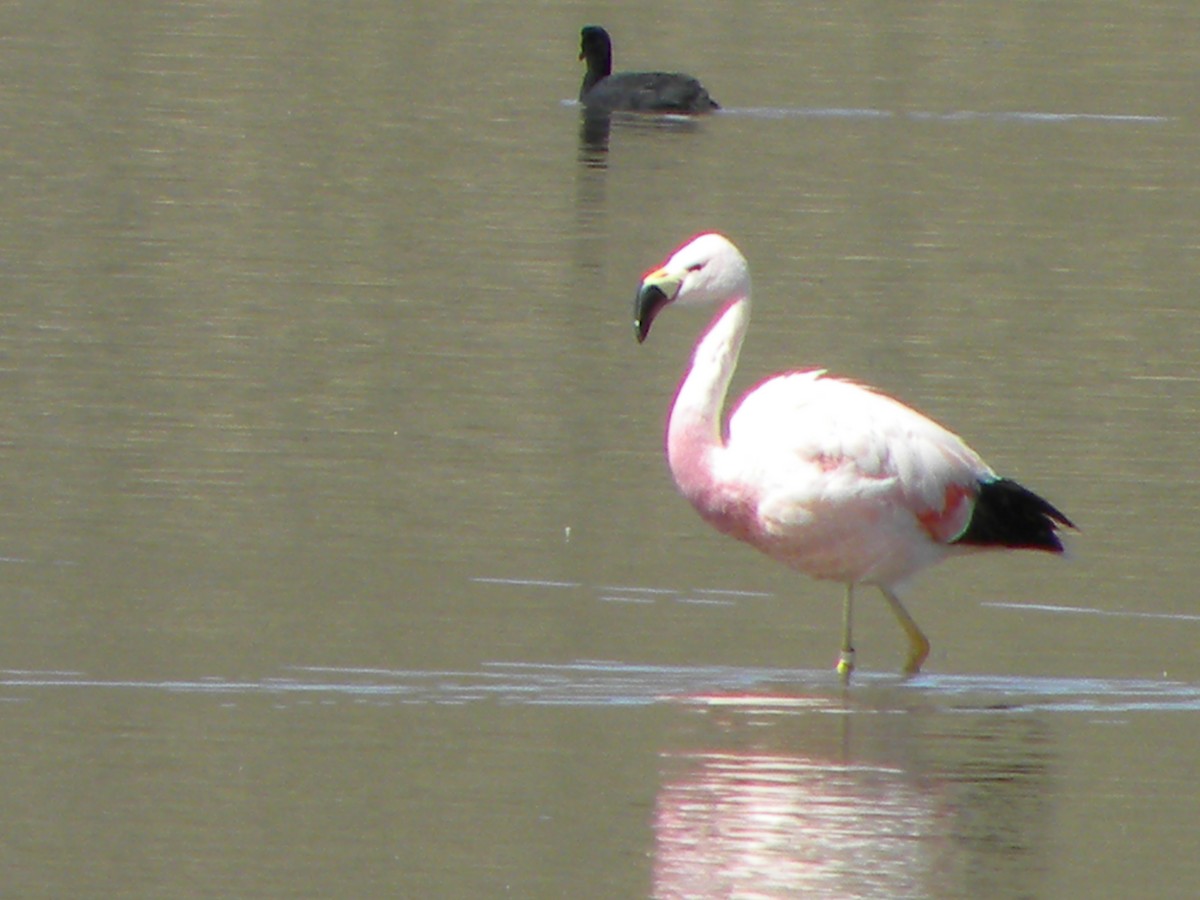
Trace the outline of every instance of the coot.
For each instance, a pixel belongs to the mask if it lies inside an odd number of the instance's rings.
[[[591,110],[628,111],[690,115],[711,112],[719,107],[699,81],[685,74],[654,72],[633,72],[612,74],[612,41],[606,30],[598,26],[586,26],[581,31],[581,50],[579,58],[587,61],[587,70],[581,86],[579,100]]]

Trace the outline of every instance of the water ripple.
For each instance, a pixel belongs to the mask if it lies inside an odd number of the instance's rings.
[[[1077,122],[1092,122],[1116,124],[1162,124],[1177,121],[1177,117],[1164,115],[1124,113],[1070,112],[1053,112],[1030,110],[966,110],[930,111],[913,110],[899,111],[870,108],[749,106],[745,107],[723,107],[713,115],[765,119],[806,118],[812,119],[893,120],[944,123],[971,122],[1012,122],[1030,124],[1059,124]],[[692,118],[686,116],[626,114],[621,119],[693,123]],[[578,106],[578,100],[562,100],[562,106]]]
[[[147,692],[220,695],[229,697],[263,695],[284,699],[415,704],[460,704],[484,702],[533,706],[643,706],[673,704],[691,708],[741,709],[766,714],[805,712],[892,712],[932,703],[947,712],[1000,713],[1034,710],[1073,712],[1200,711],[1200,685],[1168,680],[928,674],[905,680],[894,675],[860,673],[853,688],[844,693],[832,671],[723,666],[681,666],[649,665],[597,660],[562,663],[491,661],[474,670],[429,670],[394,668],[297,665],[263,678],[231,680],[216,676],[159,680],[108,679],[70,671],[0,671],[0,699],[29,700],[51,691]]]
[[[939,112],[927,111],[895,111],[867,108],[743,107],[739,108],[723,108],[717,115],[769,119],[795,118],[906,121],[944,123],[977,122],[1012,122],[1026,124],[1061,124],[1077,122],[1093,122],[1115,124],[1162,124],[1174,121],[1176,117],[1157,115],[1090,113],[1080,112],[997,111],[956,110]]]

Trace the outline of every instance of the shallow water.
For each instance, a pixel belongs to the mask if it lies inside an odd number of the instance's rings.
[[[795,710],[848,713],[860,699],[882,689],[896,698],[916,698],[945,712],[1014,712],[1040,710],[1066,712],[1196,711],[1200,703],[1200,687],[1174,681],[966,676],[928,674],[904,678],[869,673],[855,679],[855,693],[847,693],[827,670],[804,670],[636,665],[600,660],[584,660],[563,664],[486,661],[475,671],[395,670],[294,666],[252,682],[212,676],[186,681],[96,680],[79,671],[8,671],[0,681],[11,702],[29,702],[51,691],[200,693],[228,697],[231,703],[241,696],[268,695],[280,705],[315,701],[421,704],[460,704],[489,701],[510,704],[580,706],[680,704],[713,709],[746,708],[766,714],[785,714]],[[795,696],[796,692],[814,691],[829,697]]]
[[[1195,17],[1182,3],[1121,8],[940,5],[936,11],[841,7],[803,18],[776,2],[677,21],[648,8],[610,14],[619,67],[681,67],[701,76],[724,110],[702,121],[586,120],[576,106],[578,12],[556,7],[361,3],[299,5],[286,17],[226,5],[14,7],[4,14],[0,228],[2,429],[0,783],[10,806],[0,893],[17,896],[1021,897],[1191,895],[1200,878],[1194,823],[1200,792],[1200,609],[1195,598],[1200,483],[1191,477],[1200,404],[1196,246]],[[997,469],[1047,496],[1081,526],[1066,560],[1022,553],[957,560],[920,578],[907,602],[934,645],[925,673],[901,679],[903,635],[869,591],[855,609],[859,669],[848,691],[834,675],[842,589],[805,580],[710,531],[674,492],[661,455],[662,419],[703,314],[664,314],[644,347],[634,342],[629,314],[637,278],[690,235],[711,228],[731,234],[752,263],[757,307],[734,390],[786,367],[821,366],[881,387],[960,431]]]

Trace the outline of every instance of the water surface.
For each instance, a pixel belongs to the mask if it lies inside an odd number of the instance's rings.
[[[839,8],[801,17],[787,4],[611,12],[619,66],[684,69],[699,75],[725,109],[699,122],[586,121],[576,106],[578,29],[594,14],[557,6],[359,2],[270,11],[216,4],[13,6],[2,13],[0,236],[0,449],[6,502],[0,514],[2,785],[9,809],[0,887],[11,896],[146,896],[907,897],[1189,896],[1200,875],[1194,828],[1200,724],[1194,444],[1200,410],[1196,245],[1195,12],[1186,4]],[[663,418],[703,314],[665,315],[644,347],[633,340],[629,311],[637,279],[691,233],[724,230],[752,263],[757,304],[735,391],[781,369],[816,365],[879,386],[960,431],[996,468],[1049,497],[1081,526],[1067,561],[1024,554],[956,561],[919,579],[909,606],[934,643],[925,674],[901,680],[903,640],[885,606],[864,595],[857,627],[860,672],[847,693],[833,675],[842,591],[792,574],[709,530],[674,492],[661,455]]]

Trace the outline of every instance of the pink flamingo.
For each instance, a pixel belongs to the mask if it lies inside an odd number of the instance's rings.
[[[872,389],[813,370],[775,375],[744,396],[722,428],[722,408],[750,317],[750,280],[747,260],[726,237],[711,232],[694,238],[643,279],[635,304],[635,330],[640,344],[658,313],[668,305],[718,304],[721,308],[695,347],[691,365],[679,387],[667,426],[666,449],[671,472],[680,491],[712,526],[815,578],[840,581],[846,585],[842,641],[837,670],[846,682],[855,664],[851,632],[854,587],[860,584],[878,585],[910,643],[904,672],[916,674],[928,655],[930,644],[897,595],[917,572],[948,557],[986,548],[1019,548],[1064,552],[1056,528],[1075,526],[1053,505],[1010,479],[1000,477],[956,435],[912,409]]]

